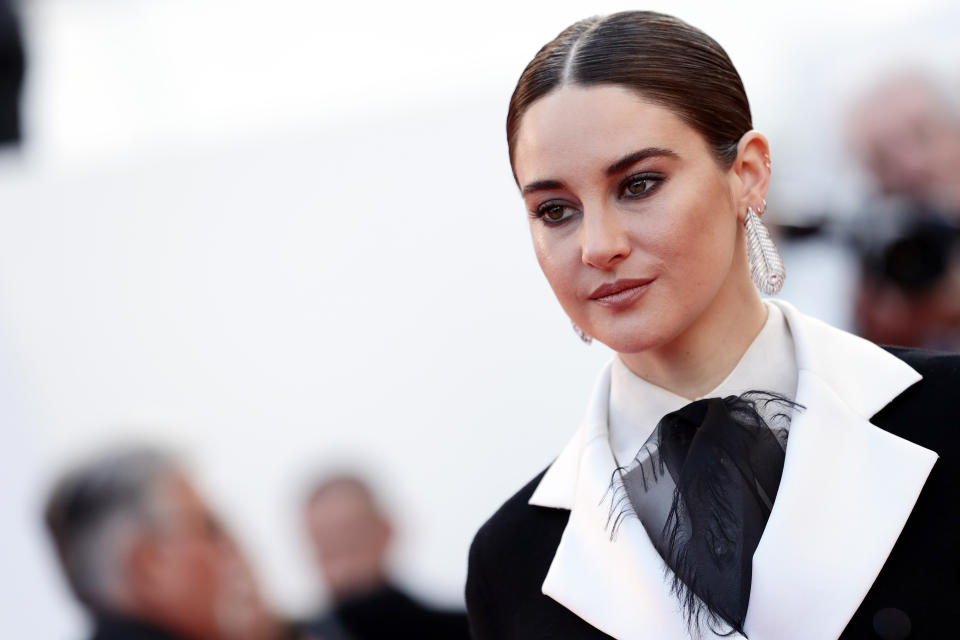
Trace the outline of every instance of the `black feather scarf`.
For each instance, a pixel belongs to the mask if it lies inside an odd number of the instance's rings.
[[[692,633],[699,635],[703,623],[717,634],[743,633],[752,575],[752,559],[775,500],[783,468],[788,427],[792,410],[803,407],[782,396],[764,392],[749,392],[742,395],[698,400],[664,417],[630,466],[615,471],[611,508],[612,536],[625,516],[639,516],[667,566],[673,573],[671,589],[680,600]],[[659,492],[659,499],[651,497],[653,491]],[[649,506],[661,501],[659,508]]]

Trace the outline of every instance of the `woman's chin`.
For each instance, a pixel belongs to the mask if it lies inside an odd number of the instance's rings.
[[[597,340],[617,352],[623,354],[634,354],[659,349],[672,343],[690,329],[696,318],[691,316],[686,309],[673,308],[656,305],[648,305],[644,308],[633,308],[626,313],[594,316],[586,324],[591,328],[586,331]]]
[[[643,352],[659,347],[667,341],[661,334],[639,328],[632,331],[610,331],[598,330],[594,338],[617,353],[630,354]]]

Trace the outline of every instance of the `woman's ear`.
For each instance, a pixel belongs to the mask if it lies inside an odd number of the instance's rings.
[[[739,178],[738,187],[739,193],[734,194],[738,203],[738,219],[743,223],[747,207],[751,207],[760,215],[769,185],[770,171],[770,153],[768,141],[764,136],[755,130],[751,130],[744,134],[738,143],[737,156],[730,170]]]

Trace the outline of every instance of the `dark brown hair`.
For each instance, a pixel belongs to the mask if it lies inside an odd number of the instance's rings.
[[[726,169],[736,159],[738,141],[752,126],[749,103],[740,77],[723,48],[705,33],[672,16],[646,11],[631,11],[582,20],[570,26],[542,48],[524,70],[511,97],[506,126],[511,165],[521,119],[532,103],[564,84],[592,85],[597,84],[614,84],[632,88],[646,99],[668,108],[703,135],[712,148],[719,163]]]

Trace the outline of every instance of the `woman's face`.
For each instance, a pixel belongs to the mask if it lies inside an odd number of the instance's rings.
[[[703,136],[667,108],[649,102],[630,89],[615,85],[583,86],[567,85],[551,92],[531,105],[521,121],[514,153],[514,167],[530,218],[530,227],[538,261],[564,310],[579,327],[620,353],[636,353],[669,344],[689,329],[716,303],[735,301],[747,274],[742,236],[738,238],[743,186],[737,171],[721,169]]]

